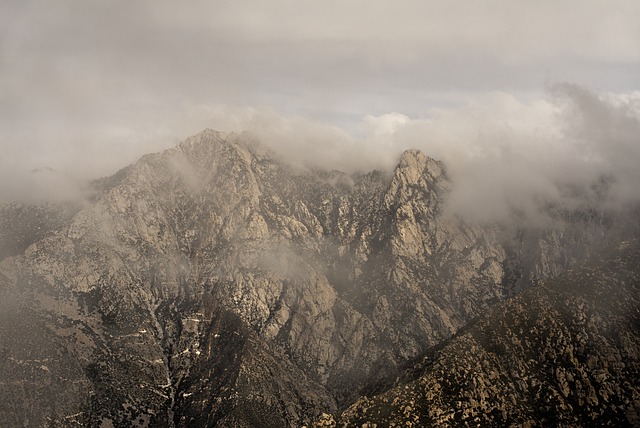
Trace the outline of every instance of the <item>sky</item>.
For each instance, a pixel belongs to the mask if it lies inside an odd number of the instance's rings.
[[[6,0],[0,3],[0,199],[55,194],[63,182],[111,174],[144,154],[165,149],[206,128],[254,132],[277,149],[290,154],[293,160],[349,170],[392,166],[402,149],[416,146],[432,157],[444,160],[460,183],[460,195],[472,195],[502,183],[490,210],[508,204],[500,194],[558,193],[559,182],[592,179],[620,170],[618,199],[633,198],[636,162],[640,109],[640,3],[636,0],[559,0],[553,1],[475,0],[372,0],[166,1]],[[523,177],[506,189],[504,180],[515,173]],[[48,168],[60,172],[52,181]],[[522,192],[520,181],[532,189]]]

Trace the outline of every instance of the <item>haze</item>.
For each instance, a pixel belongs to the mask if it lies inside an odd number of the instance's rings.
[[[8,1],[0,4],[0,200],[67,197],[77,180],[111,174],[145,153],[164,149],[205,128],[252,132],[294,162],[351,171],[392,167],[403,148],[416,147],[445,162],[458,187],[453,207],[488,217],[503,215],[513,207],[527,211],[542,198],[570,203],[578,185],[588,193],[591,185],[606,177],[610,204],[640,200],[638,167],[640,156],[640,1],[575,1],[533,2],[498,0],[481,2],[387,1],[196,1],[186,4],[164,1]]]

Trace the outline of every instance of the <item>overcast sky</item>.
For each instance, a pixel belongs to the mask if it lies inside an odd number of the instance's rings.
[[[171,1],[3,0],[0,9],[0,195],[29,191],[30,170],[49,167],[74,177],[109,174],[147,152],[164,149],[205,128],[262,131],[268,140],[288,140],[280,145],[293,153],[310,151],[329,162],[344,159],[341,147],[368,148],[363,167],[381,163],[393,153],[390,147],[418,146],[435,157],[450,158],[478,153],[477,139],[525,129],[529,140],[547,126],[546,141],[550,141],[570,101],[583,92],[632,116],[638,111],[640,82],[640,0],[543,0],[446,0],[367,0]],[[562,90],[552,89],[560,82],[571,83]],[[451,143],[466,138],[466,144]]]

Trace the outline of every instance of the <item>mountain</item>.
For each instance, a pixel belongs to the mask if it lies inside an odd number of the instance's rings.
[[[392,386],[407,364],[430,354],[497,304],[557,275],[612,244],[638,233],[636,212],[615,213],[550,209],[548,226],[467,223],[447,209],[447,196],[453,188],[443,164],[414,149],[403,153],[394,170],[352,174],[294,167],[247,134],[227,134],[207,130],[162,153],[148,155],[112,176],[94,182],[92,199],[63,215],[49,214],[45,234],[23,234],[19,244],[10,244],[0,265],[0,416],[11,426],[298,426],[312,423],[321,413],[337,413],[362,396],[376,394]],[[38,218],[39,207],[33,207],[25,217],[3,208],[1,224],[33,224],[19,219]],[[11,234],[15,227],[5,227],[2,242],[15,242]]]
[[[640,331],[640,243],[634,241],[624,243],[597,260],[573,268],[539,286],[526,290],[515,298],[497,305],[476,322],[465,328],[444,346],[428,354],[405,372],[405,379],[397,386],[376,397],[361,399],[342,414],[338,425],[355,426],[374,422],[382,426],[635,426],[640,424]]]
[[[2,244],[0,248],[0,260],[10,256],[22,254],[27,247],[40,240],[67,224],[76,213],[81,209],[78,203],[49,202],[40,204],[32,203],[13,202],[8,204],[0,204],[0,237],[2,237]]]

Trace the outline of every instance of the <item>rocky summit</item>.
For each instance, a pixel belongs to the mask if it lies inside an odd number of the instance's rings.
[[[94,181],[91,196],[76,204],[12,204],[0,207],[0,416],[5,426],[278,427],[311,425],[468,424],[501,425],[542,424],[587,425],[591,423],[638,424],[638,263],[635,239],[640,223],[636,210],[599,211],[585,206],[571,210],[548,206],[546,224],[475,224],[448,210],[447,199],[453,187],[443,164],[414,149],[402,153],[394,170],[352,174],[293,166],[248,135],[205,131],[162,153],[148,155],[110,177]],[[595,262],[604,255],[617,254],[602,266]]]

